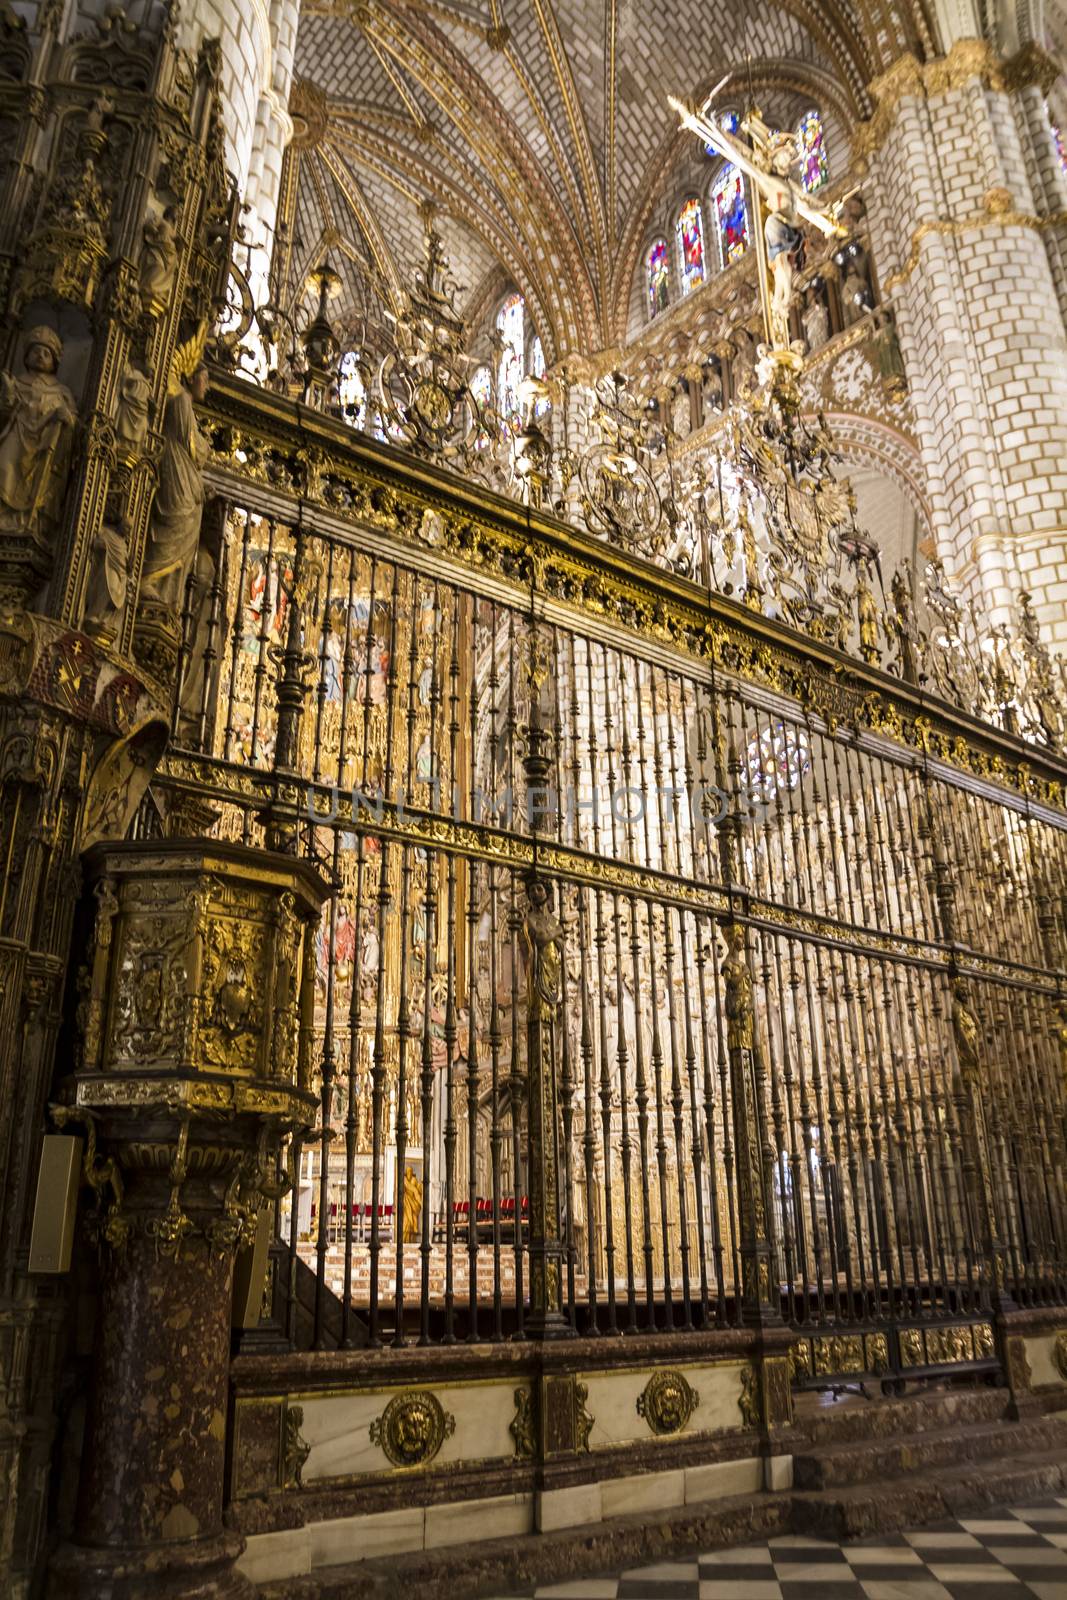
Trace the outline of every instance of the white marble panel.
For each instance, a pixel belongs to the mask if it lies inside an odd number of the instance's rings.
[[[685,1469],[685,1500],[686,1504],[755,1492],[763,1486],[763,1464],[759,1457],[746,1457],[736,1460],[700,1464]]]
[[[640,1474],[603,1481],[600,1486],[603,1519],[634,1513],[661,1510],[685,1504],[685,1469],[677,1469],[672,1471]]]
[[[793,1485],[793,1456],[789,1454],[779,1454],[767,1458],[765,1464],[766,1468],[765,1487],[770,1491],[782,1491],[791,1489]]]
[[[654,1437],[647,1423],[637,1412],[637,1401],[647,1385],[652,1369],[631,1371],[587,1372],[579,1375],[590,1391],[585,1407],[593,1418],[589,1446],[596,1448]],[[742,1362],[678,1366],[700,1399],[683,1431],[688,1434],[741,1429],[743,1423],[739,1407]]]
[[[602,1520],[601,1484],[595,1483],[553,1490],[541,1491],[537,1497],[535,1521],[537,1532],[547,1533],[564,1528],[597,1523]]]
[[[1055,1350],[1057,1334],[1054,1333],[1025,1338],[1026,1357],[1030,1367],[1032,1387],[1037,1388],[1049,1385],[1063,1386],[1067,1383],[1055,1360]]]
[[[340,1565],[377,1556],[421,1549],[424,1543],[424,1507],[405,1507],[393,1511],[361,1515],[310,1524],[307,1530],[310,1537],[312,1569]]]
[[[514,1493],[506,1495],[426,1507],[424,1543],[426,1549],[448,1545],[468,1543],[473,1539],[491,1539],[529,1534],[534,1528],[534,1498],[532,1493]]]
[[[237,1563],[238,1570],[253,1583],[307,1574],[311,1572],[311,1549],[308,1528],[291,1529],[249,1536],[245,1549]]]
[[[393,1395],[405,1392],[402,1387],[390,1392],[326,1395],[301,1400],[304,1416],[301,1432],[311,1451],[303,1471],[304,1482],[390,1470],[391,1465],[380,1446],[370,1443],[370,1424],[382,1414]],[[457,1419],[454,1433],[445,1440],[430,1466],[490,1459],[513,1459],[515,1444],[508,1427],[515,1414],[514,1382],[432,1388],[443,1409]]]

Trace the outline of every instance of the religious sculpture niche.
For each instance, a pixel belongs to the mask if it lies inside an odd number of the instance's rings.
[[[0,551],[0,561],[4,569],[0,590],[5,596],[24,603],[47,574],[51,556],[50,544],[61,514],[63,496],[69,476],[72,432],[77,418],[73,394],[57,377],[63,342],[52,328],[39,325],[28,332],[24,341],[23,376],[0,373]]]
[[[815,352],[825,344],[829,337],[829,318],[826,306],[820,290],[812,283],[807,292],[806,303],[801,318],[809,354]]]
[[[210,448],[196,421],[194,403],[202,403],[208,391],[208,373],[200,359],[204,339],[203,330],[175,352],[170,393],[163,418],[163,446],[159,463],[159,480],[151,514],[139,598],[142,624],[165,634],[169,645],[157,667],[166,667],[166,657],[172,657],[177,639],[177,622],[183,612],[186,583],[198,554],[204,501],[203,466]]]
[[[120,455],[132,466],[141,458],[148,428],[151,385],[147,376],[136,367],[128,363],[120,381],[115,424],[116,445]]]
[[[175,223],[176,213],[173,206],[167,206],[159,217],[149,216],[144,225],[139,277],[140,292],[146,315],[157,317],[164,311],[173,288],[177,270],[178,244]]]
[[[102,523],[93,543],[91,565],[84,616],[84,629],[107,643],[113,642],[119,631],[127,594],[129,524],[124,518],[116,525]]]
[[[523,925],[523,933],[528,955],[527,984],[528,1015],[535,1020],[551,1020],[555,1017],[561,998],[563,928],[550,909],[548,884],[540,878],[530,878],[527,887],[529,906]]]

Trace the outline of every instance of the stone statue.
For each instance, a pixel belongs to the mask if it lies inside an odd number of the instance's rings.
[[[124,521],[116,527],[103,523],[94,541],[92,552],[93,559],[88,584],[84,619],[85,629],[112,642],[117,635],[125,605],[127,586],[129,525]]]
[[[809,353],[813,353],[825,344],[829,336],[829,320],[826,307],[818,291],[813,288],[808,291],[807,301],[802,317],[802,322]]]
[[[528,910],[522,926],[527,954],[527,1002],[530,1017],[554,1017],[562,996],[562,926],[551,912],[548,883],[538,878],[532,878],[527,885]]]
[[[24,377],[0,372],[0,534],[25,533],[41,534],[54,528],[60,515],[62,499],[69,472],[71,440],[76,418],[74,395],[56,376],[63,345],[58,334],[49,326],[37,326],[25,336],[23,357]]]
[[[705,369],[703,381],[703,409],[705,422],[709,416],[722,410],[723,402],[723,385],[720,369],[716,363],[709,363]]]
[[[139,459],[142,452],[148,427],[149,408],[151,397],[151,386],[147,377],[136,368],[128,364],[120,381],[115,424],[116,443],[120,453],[131,463]]]
[[[843,267],[844,273],[841,292],[843,314],[848,324],[854,323],[871,309],[873,302],[871,294],[866,252],[860,244],[854,242],[845,249]]]
[[[144,226],[139,278],[141,293],[146,309],[158,311],[164,307],[173,288],[177,269],[178,249],[174,207],[168,205],[159,218],[149,217]]]
[[[195,421],[194,402],[203,402],[208,390],[208,370],[198,364],[187,383],[181,383],[167,402],[163,425],[163,448],[159,465],[159,482],[152,511],[141,583],[141,599],[172,608],[176,621],[183,608],[185,583],[195,559],[199,543],[204,497],[202,468],[208,454],[208,444]]]

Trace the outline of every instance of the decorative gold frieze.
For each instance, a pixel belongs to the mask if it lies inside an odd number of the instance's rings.
[[[901,1365],[905,1367],[923,1365],[925,1358],[922,1331],[918,1329],[906,1329],[900,1332],[899,1340]]]
[[[866,1369],[872,1373],[879,1374],[886,1372],[889,1368],[888,1346],[886,1334],[882,1333],[872,1333],[864,1336],[864,1350]]]
[[[814,1370],[817,1376],[843,1375],[863,1372],[866,1368],[863,1340],[859,1335],[829,1335],[813,1340]]]
[[[370,1423],[369,1434],[372,1443],[379,1446],[393,1465],[402,1468],[411,1468],[427,1464],[435,1458],[444,1443],[455,1432],[456,1420],[453,1414],[445,1411],[434,1394],[427,1390],[415,1390],[398,1394],[389,1402],[381,1416]]]
[[[653,1434],[666,1435],[680,1432],[686,1425],[699,1402],[699,1393],[691,1386],[683,1373],[672,1369],[661,1369],[652,1374],[636,1402],[637,1414],[644,1418]]]

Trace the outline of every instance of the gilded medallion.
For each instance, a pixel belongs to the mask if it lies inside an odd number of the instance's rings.
[[[445,1440],[455,1432],[455,1417],[444,1410],[437,1398],[429,1391],[417,1390],[402,1393],[391,1399],[381,1416],[372,1422],[369,1430],[371,1442],[380,1446],[387,1457],[395,1466],[407,1468],[426,1464],[436,1456]]]

